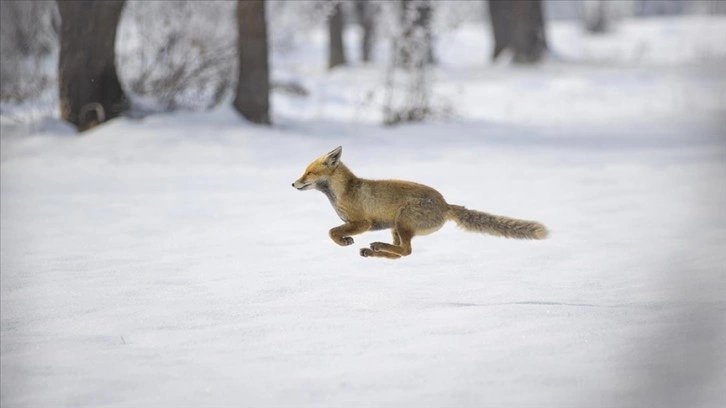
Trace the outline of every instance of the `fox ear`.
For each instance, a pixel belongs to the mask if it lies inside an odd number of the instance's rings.
[[[330,167],[334,167],[337,166],[340,161],[340,160],[342,153],[342,146],[338,146],[338,147],[324,156],[324,161],[323,159],[324,164]]]

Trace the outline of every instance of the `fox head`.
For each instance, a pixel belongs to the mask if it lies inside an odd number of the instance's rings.
[[[329,181],[339,164],[342,152],[342,146],[339,147],[313,161],[305,170],[302,176],[292,184],[293,187],[301,191],[311,189],[316,187],[316,184],[321,184]]]

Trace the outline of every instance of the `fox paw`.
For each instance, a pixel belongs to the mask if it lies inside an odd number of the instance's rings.
[[[373,255],[373,250],[372,250],[369,248],[361,248],[360,251],[360,255],[363,257],[368,257]]]
[[[334,238],[334,240],[338,245],[343,246],[349,246],[353,244],[354,243],[354,239],[351,237],[337,237],[339,238]]]

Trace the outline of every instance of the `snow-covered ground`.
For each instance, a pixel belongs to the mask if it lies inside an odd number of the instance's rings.
[[[396,406],[718,407],[726,403],[726,139],[726,44],[697,34],[726,36],[726,19],[689,17],[626,22],[617,33],[588,39],[569,23],[553,23],[549,37],[555,56],[540,68],[516,68],[489,64],[485,27],[465,26],[438,39],[442,62],[433,91],[456,111],[454,119],[386,129],[378,125],[383,67],[359,66],[324,73],[321,35],[309,50],[275,57],[277,75],[300,79],[313,92],[308,100],[274,95],[275,128],[248,125],[227,106],[208,113],[179,113],[113,121],[80,136],[52,119],[30,126],[2,118],[0,228],[1,400],[3,407]],[[358,257],[358,248],[389,237],[385,230],[357,236],[353,247],[340,248],[327,238],[327,230],[340,223],[322,193],[297,191],[289,186],[313,158],[343,144],[343,161],[361,177],[410,179],[438,188],[449,202],[503,215],[539,220],[552,231],[547,241],[517,241],[467,233],[449,225],[434,235],[414,239],[414,255],[397,261]]]

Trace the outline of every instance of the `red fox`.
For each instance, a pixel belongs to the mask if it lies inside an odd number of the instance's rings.
[[[351,236],[371,230],[392,229],[393,243],[373,242],[369,247],[360,249],[360,256],[395,259],[412,254],[411,240],[414,236],[427,235],[440,229],[446,221],[452,220],[466,230],[510,238],[527,239],[545,239],[549,233],[546,227],[538,222],[515,219],[467,209],[462,206],[448,204],[440,193],[431,187],[411,182],[395,180],[369,180],[356,177],[341,161],[342,147],[339,147],[315,160],[306,168],[304,174],[291,185],[300,191],[314,189],[324,193],[344,224],[331,229],[328,236],[340,246],[349,246],[355,242]]]

